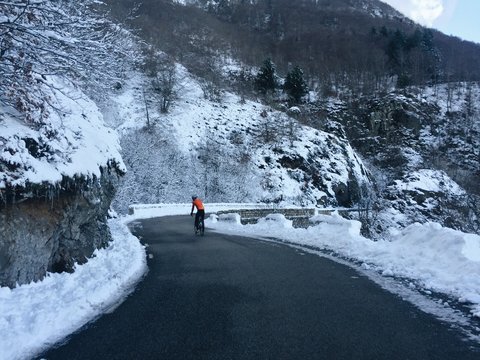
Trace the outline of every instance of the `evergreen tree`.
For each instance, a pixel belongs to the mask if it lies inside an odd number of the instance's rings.
[[[288,73],[283,86],[283,90],[288,94],[292,102],[299,103],[302,97],[308,93],[308,87],[303,77],[303,72],[301,68],[296,66]]]
[[[269,91],[274,91],[276,87],[275,74],[275,66],[271,60],[272,59],[266,59],[263,64],[256,76],[255,81],[255,86],[257,90],[264,94],[265,94]]]
[[[389,43],[388,41],[386,52],[388,59],[388,61],[394,72],[401,72],[402,68],[404,64],[404,52],[405,48],[406,38],[405,34],[401,31],[397,29],[390,38]]]

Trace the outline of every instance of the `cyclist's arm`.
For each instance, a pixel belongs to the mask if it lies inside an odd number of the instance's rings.
[[[194,204],[192,202],[191,214],[189,215],[193,215],[194,208]]]

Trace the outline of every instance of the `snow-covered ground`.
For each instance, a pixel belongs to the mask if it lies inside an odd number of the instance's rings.
[[[153,98],[149,110],[150,121],[156,125],[146,128],[146,114],[141,91],[149,80],[140,74],[132,73],[131,81],[118,92],[117,96],[103,111],[105,120],[122,134],[122,155],[128,170],[114,204],[117,211],[124,212],[127,204],[136,203],[179,202],[188,201],[191,194],[196,194],[210,202],[282,202],[302,205],[323,202],[332,204],[343,187],[354,188],[350,183],[356,180],[359,186],[371,184],[361,160],[347,141],[330,133],[302,125],[286,113],[224,91],[218,101],[207,100],[200,82],[178,64],[176,74],[178,82],[177,96],[166,114],[159,113]]]
[[[258,224],[241,225],[239,215],[221,216],[212,215],[206,220],[207,230],[257,238],[264,241],[283,241],[287,244],[353,267],[385,288],[412,302],[420,308],[464,330],[474,339],[480,342],[480,329],[475,324],[480,316],[480,236],[448,229],[434,223],[414,224],[401,231],[392,231],[391,240],[373,241],[360,236],[360,222],[345,219],[337,215],[316,215],[311,218],[312,226],[307,229],[296,229],[282,215],[276,214],[259,220]],[[49,274],[43,281],[20,286],[14,289],[0,288],[0,360],[26,359],[48,347],[102,314],[115,308],[132,290],[134,286],[146,271],[145,249],[129,231],[126,224],[136,219],[172,215],[188,214],[190,204],[158,204],[154,205],[137,205],[133,215],[109,221],[114,240],[107,249],[96,251],[94,257],[85,264],[77,267],[73,274]],[[260,204],[206,204],[208,213],[230,209],[265,207]],[[470,309],[471,313],[467,316],[450,305],[446,299],[452,299]],[[448,295],[441,300],[437,293]]]
[[[48,78],[49,86],[45,86],[45,91],[54,101],[55,111],[51,111],[43,123],[35,128],[17,119],[21,117],[12,109],[0,107],[0,164],[9,164],[0,169],[0,188],[46,183],[57,184],[62,180],[62,176],[70,177],[83,176],[87,178],[101,177],[101,167],[107,167],[111,161],[121,170],[126,170],[119,152],[120,148],[116,132],[105,126],[103,117],[95,103],[87,98],[82,92],[66,81],[54,77]]]
[[[145,249],[129,231],[126,225],[125,219],[114,219],[108,222],[114,239],[106,249],[97,250],[88,262],[75,268],[75,273],[48,274],[44,280],[12,288],[0,287],[0,360],[28,359],[72,333],[102,314],[112,310],[128,295],[147,270]]]

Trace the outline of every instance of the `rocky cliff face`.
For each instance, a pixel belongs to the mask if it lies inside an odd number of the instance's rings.
[[[84,179],[64,179],[60,190],[53,195],[46,196],[47,192],[43,189],[44,196],[34,197],[11,198],[0,205],[0,285],[13,287],[17,284],[23,284],[42,279],[49,272],[72,271],[75,263],[84,263],[93,253],[95,249],[105,246],[110,239],[110,235],[106,221],[108,209],[115,192],[115,185],[117,181],[116,173],[103,168],[101,177],[88,181]]]
[[[395,92],[351,101],[328,104],[319,110],[322,119],[328,119],[318,128],[325,128],[330,121],[341,123],[346,130],[348,139],[355,149],[365,160],[375,177],[378,186],[377,195],[381,203],[378,208],[384,209],[385,217],[380,217],[382,228],[397,224],[404,226],[416,221],[434,221],[446,226],[469,232],[478,232],[480,215],[480,189],[479,185],[480,173],[479,151],[480,145],[480,113],[477,105],[480,99],[480,87],[475,83],[451,83],[433,87],[419,88],[413,87],[400,92]]]

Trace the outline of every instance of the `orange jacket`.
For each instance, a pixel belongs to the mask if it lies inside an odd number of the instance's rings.
[[[204,210],[204,205],[202,201],[198,198],[196,198],[196,199],[192,201],[192,208],[191,212],[193,212],[195,206],[197,208],[197,212],[199,210]]]

